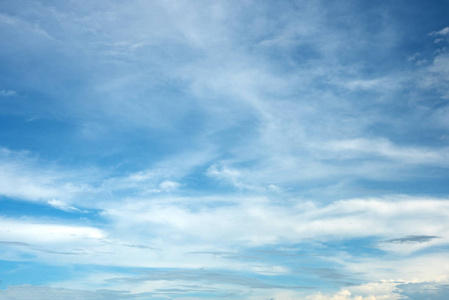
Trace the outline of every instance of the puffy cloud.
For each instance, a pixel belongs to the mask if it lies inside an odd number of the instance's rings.
[[[359,286],[345,288],[336,293],[332,295],[326,295],[319,293],[306,297],[307,300],[397,300],[401,299],[400,295],[396,294],[396,282],[383,281],[381,282],[375,282],[366,284]]]

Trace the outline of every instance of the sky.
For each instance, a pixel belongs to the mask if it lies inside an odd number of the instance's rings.
[[[116,0],[17,0],[0,2],[0,156],[0,298],[9,300],[48,299],[151,299],[350,300],[449,299],[449,1],[437,0],[252,1]]]

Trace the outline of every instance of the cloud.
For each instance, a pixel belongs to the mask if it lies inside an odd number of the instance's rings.
[[[445,224],[445,214],[448,209],[448,201],[443,199],[410,198],[399,196],[383,199],[354,199],[335,202],[327,205],[319,206],[310,202],[298,203],[294,206],[285,206],[271,202],[263,198],[246,198],[242,197],[222,199],[173,199],[167,198],[151,202],[135,200],[105,209],[103,216],[116,226],[125,227],[137,234],[156,236],[164,235],[168,239],[178,243],[197,240],[206,241],[219,245],[246,244],[266,244],[298,241],[298,239],[315,238],[336,238],[341,239],[360,236],[394,237],[398,234],[420,236],[446,236],[449,230]],[[138,228],[157,228],[158,232],[151,230],[142,230]],[[446,243],[446,238],[441,238],[437,243]],[[419,215],[419,219],[414,218]]]
[[[449,35],[449,27],[446,27],[441,30],[440,31],[432,32],[431,35],[443,35],[441,36]]]
[[[242,181],[242,175],[238,170],[229,168],[230,167],[222,166],[217,166],[215,163],[208,168],[206,172],[207,176],[214,178],[225,183],[228,183],[238,188],[245,189],[254,189],[256,188],[250,185],[246,184],[245,183],[243,179]]]
[[[109,197],[115,193],[119,194],[125,190],[130,195],[137,195],[144,196],[150,194],[165,192],[174,192],[185,185],[181,182],[194,173],[196,169],[204,167],[215,157],[216,153],[210,147],[205,147],[196,151],[188,151],[178,154],[174,154],[158,161],[148,167],[137,170],[139,171],[126,173],[119,176],[110,176],[104,175],[98,192],[106,193]]]
[[[244,250],[256,246],[303,243],[307,244],[310,239],[322,243],[359,238],[374,237],[371,246],[394,255],[408,255],[425,250],[431,251],[435,247],[444,247],[448,245],[449,229],[445,221],[449,209],[447,200],[442,199],[410,198],[398,196],[384,199],[356,199],[341,201],[319,206],[311,202],[296,203],[292,206],[286,206],[261,198],[184,198],[163,197],[150,200],[143,199],[130,199],[124,202],[109,203],[102,213],[105,225],[83,225],[81,220],[72,225],[62,225],[41,220],[25,220],[6,218],[1,219],[0,240],[18,243],[6,245],[16,249],[16,253],[8,251],[3,258],[14,257],[21,252],[34,253],[39,260],[65,263],[72,262],[92,263],[103,265],[168,268],[173,267],[199,268],[203,267],[233,269],[246,268],[256,273],[266,274],[285,270],[283,266],[269,260],[252,265],[246,258]],[[69,260],[57,253],[69,253],[80,254]],[[291,252],[271,257],[297,257],[297,252]],[[228,253],[223,255],[209,255],[217,251]],[[398,235],[406,238],[397,239]]]
[[[348,300],[352,299],[357,300],[398,300],[402,298],[395,293],[396,289],[396,282],[392,281],[382,281],[380,282],[376,282],[368,283],[363,285],[345,288],[332,295],[324,295],[320,293],[306,297],[305,299],[310,300]]]
[[[214,283],[235,285],[258,289],[287,289],[291,290],[302,289],[310,289],[310,286],[286,285],[276,285],[271,283],[267,283],[262,280],[248,276],[243,276],[237,273],[212,271],[199,269],[201,270],[174,270],[160,271],[156,270],[143,272],[147,274],[140,277],[111,279],[112,282],[123,282],[156,281],[162,280],[167,281],[183,281],[204,282],[210,284]]]
[[[441,238],[437,236],[421,236],[411,235],[401,238],[399,238],[387,240],[384,242],[393,243],[423,243],[428,242],[436,238]]]
[[[47,203],[53,207],[57,208],[58,209],[65,211],[80,211],[80,210],[72,206],[70,206],[66,203],[62,201],[55,199],[53,199],[47,202]]]
[[[22,254],[35,254],[32,256],[48,262],[54,262],[58,260],[69,262],[72,259],[60,257],[63,255],[83,255],[97,251],[95,247],[101,247],[102,241],[105,237],[103,232],[99,229],[86,226],[75,226],[55,224],[39,221],[9,219],[7,218],[0,218],[0,225],[1,229],[0,234],[0,243],[3,247],[7,247],[1,256],[1,260],[16,260],[20,258]]]
[[[12,261],[24,260],[70,267],[77,264],[104,267],[161,268],[151,272],[97,278],[93,285],[130,291],[111,293],[110,298],[141,297],[148,290],[160,296],[201,293],[246,298],[305,299],[300,287],[334,287],[310,297],[328,299],[395,299],[395,282],[380,280],[406,278],[411,283],[435,280],[447,271],[445,256],[437,255],[449,246],[448,203],[445,181],[449,159],[446,142],[439,138],[448,127],[448,56],[445,48],[448,27],[431,34],[439,43],[419,42],[409,18],[396,18],[397,4],[361,5],[350,1],[345,3],[285,1],[279,3],[184,1],[133,1],[126,4],[106,1],[3,3],[0,15],[1,35],[8,43],[0,50],[3,64],[13,85],[5,84],[0,97],[15,97],[18,93],[30,96],[6,102],[1,121],[18,124],[37,115],[36,127],[8,126],[5,144],[12,149],[33,149],[34,153],[0,149],[0,196],[14,200],[31,201],[61,210],[44,218],[33,217],[35,211],[13,211],[21,216],[0,218],[1,259]],[[50,288],[20,287],[39,294],[47,292],[57,298],[65,292],[80,297],[100,297],[104,291],[55,290]],[[59,283],[61,287],[89,282],[89,276]],[[355,278],[368,284],[339,288]],[[426,54],[431,47],[440,47],[432,55]],[[83,212],[96,209],[100,215]],[[440,196],[412,196],[416,193]],[[410,192],[411,196],[393,195]]]
[[[17,96],[17,92],[13,90],[0,90],[0,97],[13,97]]]
[[[392,281],[378,281],[356,286],[347,287],[333,294],[329,294],[317,293],[310,295],[293,291],[284,291],[275,288],[244,295],[239,291],[230,289],[226,292],[213,286],[209,287],[203,286],[183,284],[179,285],[175,288],[156,288],[151,292],[143,292],[133,293],[128,291],[106,290],[87,290],[75,289],[53,288],[46,286],[34,286],[30,285],[10,286],[5,290],[0,290],[0,295],[5,299],[29,300],[34,299],[65,299],[115,299],[119,300],[124,299],[150,299],[154,298],[175,296],[180,299],[193,299],[188,296],[194,293],[216,297],[220,295],[235,298],[245,297],[254,300],[264,299],[268,296],[271,299],[282,300],[292,299],[323,300],[396,300],[403,299],[404,296],[408,298],[413,299],[420,297],[430,297],[437,300],[446,299],[448,290],[446,285],[441,282],[403,283]]]
[[[180,184],[176,182],[167,180],[168,181],[164,181],[159,184],[159,188],[163,191],[172,191],[178,189],[180,186]]]
[[[141,299],[144,297],[151,297],[151,293],[132,294],[125,291],[103,290],[92,291],[84,290],[77,290],[57,288],[53,288],[45,286],[21,285],[16,286],[8,286],[6,290],[0,290],[1,299],[10,300],[16,299],[19,300],[42,300],[53,299],[57,300],[74,299],[81,299],[85,300],[92,299],[111,299],[115,300],[128,299]]]
[[[449,57],[446,45],[447,39],[443,38],[439,38],[434,41],[439,47],[434,53],[434,55],[428,59],[431,63],[421,70],[417,72],[415,81],[420,88],[427,91],[432,90],[436,91],[439,95],[441,99],[449,100],[449,93],[447,88],[447,84],[449,81],[449,73],[447,70],[449,63]],[[446,37],[448,26],[440,31],[432,33],[430,35]],[[435,112],[438,113],[439,109],[435,109]]]
[[[58,241],[65,241],[73,239],[100,239],[104,237],[104,235],[101,230],[95,228],[84,226],[74,226],[46,223],[35,221],[36,222],[28,221],[22,221],[6,218],[1,218],[0,221],[2,225],[2,239],[7,240],[14,237],[19,240],[34,243],[39,242],[46,243],[50,243]]]
[[[55,41],[55,39],[46,31],[42,28],[40,27],[38,23],[34,23],[28,22],[28,21],[17,16],[7,15],[9,14],[4,13],[0,13],[0,22],[4,24],[6,24],[11,27],[17,27],[24,31],[28,33],[31,33],[31,38],[38,37],[43,37],[50,40]]]
[[[344,140],[332,141],[327,144],[328,149],[332,151],[341,152],[343,156],[351,157],[351,153],[355,157],[361,154],[368,154],[379,155],[379,156],[412,164],[435,164],[439,166],[445,166],[445,162],[447,161],[447,149],[438,149],[440,150],[411,147],[404,147],[398,146],[385,139],[372,140],[360,138],[361,139]]]
[[[322,2],[311,5],[284,3],[285,13],[270,15],[271,5],[259,5],[270,17],[262,18],[244,6],[226,4],[146,3],[136,1],[125,10],[119,5],[104,5],[104,10],[98,12],[94,6],[73,7],[37,5],[32,14],[49,33],[62,41],[56,53],[50,51],[46,55],[64,62],[65,68],[74,68],[80,78],[86,78],[85,88],[76,91],[84,95],[71,99],[72,93],[57,93],[54,88],[43,89],[42,85],[36,84],[33,89],[58,100],[57,111],[53,102],[50,110],[56,114],[70,111],[74,128],[79,128],[80,135],[88,139],[108,142],[105,137],[118,135],[131,136],[134,130],[142,130],[142,136],[158,136],[153,142],[167,149],[164,159],[174,162],[166,169],[174,175],[135,183],[134,174],[153,174],[158,158],[122,174],[104,180],[103,191],[123,189],[136,194],[150,194],[161,189],[157,186],[165,180],[182,183],[180,168],[175,168],[181,153],[207,148],[209,160],[201,163],[217,167],[215,177],[242,190],[264,192],[272,184],[285,190],[303,180],[338,180],[349,173],[366,178],[383,177],[387,168],[395,178],[411,173],[395,164],[380,168],[376,162],[357,168],[332,165],[340,160],[338,155],[316,153],[316,145],[326,144],[330,140],[352,140],[365,136],[366,130],[393,118],[387,101],[376,110],[366,107],[352,95],[342,96],[334,83],[354,89],[374,90],[391,100],[391,94],[403,88],[405,74],[401,72],[368,78],[361,72],[365,49],[369,46],[358,43],[356,37],[365,37],[352,25],[348,31],[337,30],[327,23],[328,18]],[[444,161],[444,157],[424,157],[446,149],[417,149],[397,145],[395,141],[378,133],[367,146],[389,140],[390,153],[364,151],[366,156],[375,159],[379,153],[399,159],[398,150],[423,150],[416,159],[407,155],[400,161],[434,165]],[[60,80],[69,71],[59,75],[46,75],[48,80]],[[351,53],[358,62],[340,63]],[[373,34],[369,44],[379,46],[376,40],[384,36]],[[318,87],[322,81],[331,83],[332,87],[325,90]],[[129,156],[124,152],[115,154],[125,162]],[[118,138],[126,146],[131,140]],[[135,153],[137,157],[148,157],[143,153]],[[194,117],[200,126],[191,125]],[[108,147],[120,152],[119,147]],[[391,87],[384,89],[395,79]],[[186,172],[197,170],[193,167]]]
[[[337,84],[342,86],[350,90],[369,90],[377,92],[380,94],[384,93],[387,91],[392,91],[399,90],[405,83],[408,78],[399,75],[394,77],[383,77],[371,79],[354,79],[346,78],[341,82],[336,82]],[[415,55],[409,59],[415,60]]]
[[[73,255],[78,255],[82,253],[78,252],[65,252],[55,251],[47,249],[21,242],[5,241],[0,241],[0,245],[18,247],[23,247],[27,248],[32,251],[38,251],[46,253],[54,254]]]
[[[30,201],[49,205],[57,209],[69,212],[85,212],[78,207],[91,208],[98,207],[91,202],[94,197],[99,204],[102,200],[120,199],[125,191],[131,195],[143,195],[172,192],[177,192],[183,184],[176,181],[190,174],[191,170],[208,162],[213,154],[208,150],[192,154],[185,153],[177,157],[171,157],[165,161],[161,161],[151,168],[115,177],[97,168],[87,168],[74,170],[67,166],[59,165],[39,158],[37,154],[25,151],[15,151],[5,148],[0,148],[0,194],[11,199]]]
[[[0,195],[8,197],[31,201],[37,201],[46,203],[60,209],[66,210],[71,207],[63,201],[68,201],[77,195],[94,190],[90,185],[85,183],[85,177],[88,173],[93,174],[87,170],[86,172],[80,171],[74,172],[70,170],[55,167],[40,160],[29,152],[23,151],[14,151],[4,148],[0,148]]]
[[[443,300],[449,298],[449,282],[429,282],[413,283],[409,283],[397,285],[398,293],[403,296],[407,297],[407,299],[422,299]]]

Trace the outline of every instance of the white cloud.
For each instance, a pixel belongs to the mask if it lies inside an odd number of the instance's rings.
[[[99,229],[86,226],[77,226],[63,225],[26,220],[26,221],[12,219],[0,218],[1,228],[1,240],[6,241],[17,241],[32,244],[40,244],[47,245],[58,244],[62,247],[65,242],[71,243],[75,241],[87,240],[99,240],[105,238],[104,233]]]
[[[84,171],[74,172],[55,167],[50,164],[46,164],[35,157],[28,152],[12,151],[4,148],[0,148],[0,195],[8,197],[31,201],[40,201],[58,207],[52,204],[61,204],[65,201],[70,201],[74,196],[93,191],[93,189],[90,185],[85,183],[86,175],[93,175],[88,171]],[[58,198],[59,203],[53,200]],[[64,204],[67,208],[69,204]]]
[[[419,87],[425,90],[433,90],[439,93],[442,99],[449,99],[449,92],[447,87],[449,80],[449,73],[448,69],[449,65],[449,54],[444,43],[436,52],[435,56],[431,59],[431,63],[423,69],[415,74],[416,78],[416,82]],[[445,40],[440,39],[434,41],[439,44]],[[446,34],[446,28],[442,30],[442,34]]]
[[[57,165],[38,158],[35,154],[24,151],[14,151],[4,148],[0,148],[0,195],[15,199],[45,203],[55,208],[67,211],[80,211],[79,207],[102,209],[101,204],[105,199],[110,200],[121,199],[119,195],[125,191],[132,195],[146,195],[167,192],[176,192],[183,184],[177,181],[189,175],[192,170],[208,162],[214,155],[213,151],[205,150],[194,153],[183,153],[178,156],[172,156],[165,160],[161,161],[149,168],[122,176],[109,177],[107,173],[92,168],[80,169],[74,171],[69,168]],[[96,203],[92,201],[95,197]]]
[[[351,156],[355,158],[359,155],[368,155],[366,154],[376,155],[390,159],[412,164],[436,164],[440,166],[446,166],[449,158],[448,155],[448,149],[430,149],[414,147],[400,146],[395,145],[388,140],[384,139],[368,140],[370,139],[358,138],[360,139],[340,140],[331,141],[324,146],[331,151],[340,152],[343,157],[351,158]]]
[[[41,221],[1,219],[0,237],[8,242],[3,246],[19,250],[5,252],[5,259],[16,259],[19,252],[31,252],[40,260],[53,263],[73,263],[146,267],[212,267],[242,270],[273,276],[290,272],[286,267],[271,263],[252,265],[237,259],[199,254],[193,257],[186,252],[199,252],[216,248],[229,249],[283,243],[300,243],[308,238],[323,242],[361,237],[373,237],[373,246],[398,259],[440,246],[448,246],[448,199],[393,197],[388,198],[354,199],[322,204],[285,199],[290,184],[310,191],[308,183],[313,180],[351,178],[401,178],[412,175],[401,172],[404,166],[446,166],[449,159],[446,148],[402,146],[387,138],[354,138],[366,135],[367,129],[394,118],[387,105],[374,112],[349,95],[342,95],[333,88],[376,91],[384,101],[403,88],[409,78],[400,72],[371,79],[362,79],[359,63],[341,62],[351,56],[361,61],[366,58],[359,53],[345,51],[367,42],[358,26],[348,26],[346,31],[334,30],[327,25],[328,15],[319,4],[302,4],[268,20],[239,15],[243,4],[228,3],[152,2],[137,1],[129,5],[102,3],[102,11],[96,11],[86,2],[82,9],[65,10],[59,6],[46,9],[44,4],[32,8],[27,18],[41,21],[34,24],[0,13],[0,22],[23,29],[31,36],[46,37],[45,42],[20,47],[23,57],[34,57],[30,46],[40,47],[57,35],[62,42],[47,58],[43,53],[40,61],[47,61],[53,55],[65,62],[63,75],[72,67],[90,84],[73,93],[58,93],[38,80],[27,88],[59,102],[48,111],[60,110],[61,116],[70,111],[70,121],[81,122],[81,137],[94,141],[115,130],[127,132],[143,128],[143,134],[160,132],[160,139],[189,141],[174,146],[161,162],[150,162],[140,170],[112,177],[104,174],[89,176],[82,170],[71,172],[34,159],[28,154],[3,151],[0,157],[0,194],[7,197],[38,201],[66,211],[79,212],[77,206],[102,210],[107,224],[86,226],[62,224]],[[250,196],[176,197],[185,185],[183,180],[194,174],[200,179],[208,165],[206,175],[236,187],[238,191],[258,193],[275,192],[277,199]],[[441,51],[426,70],[427,80],[420,88],[439,88],[443,98],[447,96],[448,55]],[[392,287],[389,282],[380,287],[372,283],[365,286],[365,291],[352,287],[331,295],[331,299],[387,299],[382,289]],[[442,237],[429,241],[409,244],[384,242],[414,235]],[[377,258],[358,266],[358,271],[368,273],[380,262]],[[373,43],[385,50],[389,42],[379,43],[379,37],[370,35]],[[199,115],[199,127],[185,125],[184,121],[192,119]],[[342,265],[357,258],[336,254]],[[284,291],[276,299],[294,298],[297,294]],[[0,96],[11,97],[18,93],[11,90],[0,90]],[[341,165],[346,160],[361,159],[364,164]],[[417,270],[427,270],[426,264],[419,265],[410,260]],[[444,28],[433,35],[446,36],[449,28]],[[447,111],[440,111],[439,119],[447,120]],[[165,97],[161,90],[182,96]],[[440,270],[422,278],[433,278]],[[52,82],[51,74],[46,74],[46,81]],[[301,54],[303,48],[314,55]],[[260,11],[271,12],[261,4]],[[335,184],[335,188],[346,189],[344,185]],[[323,83],[334,86],[323,90]],[[401,132],[412,132],[407,126]],[[356,263],[347,267],[357,269]]]
[[[246,262],[237,259],[231,261],[225,256],[216,256],[205,253],[218,249],[232,249],[236,244],[241,248],[274,244],[305,242],[310,239],[321,242],[354,238],[375,237],[373,245],[393,256],[408,256],[418,251],[449,245],[449,227],[447,216],[449,212],[449,201],[444,199],[412,198],[401,196],[379,199],[355,199],[335,202],[327,205],[317,205],[310,202],[296,202],[291,206],[284,206],[264,198],[238,197],[196,198],[176,198],[130,199],[126,201],[96,203],[104,207],[102,215],[107,221],[107,225],[98,226],[62,225],[35,220],[1,219],[0,240],[11,242],[7,247],[16,247],[18,251],[33,252],[41,261],[91,263],[106,265],[152,267],[195,267],[250,268]],[[439,237],[418,243],[395,243],[387,241],[409,236],[432,236]],[[282,271],[268,262],[260,264],[252,271],[265,273]],[[12,259],[14,251],[5,253],[4,259]],[[13,243],[26,243],[27,247]],[[62,255],[55,252],[67,253],[73,255]],[[348,263],[343,260],[340,265]]]
[[[255,190],[256,187],[246,184],[242,178],[243,176],[239,170],[233,169],[223,165],[212,164],[207,170],[206,173],[209,176],[225,183],[233,185],[235,187],[243,189]]]
[[[11,16],[7,14],[1,13],[0,14],[0,22],[10,25],[13,25],[19,22],[19,20],[18,19]]]
[[[0,90],[0,97],[13,97],[17,96],[17,92],[13,90]]]
[[[32,33],[33,36],[44,37],[47,39],[55,41],[55,39],[51,36],[45,30],[40,27],[38,23],[34,23],[28,22],[28,21],[16,16],[12,16],[4,13],[0,13],[0,22],[8,25],[18,27],[22,30]]]
[[[342,82],[336,82],[350,90],[372,90],[378,92],[379,94],[383,94],[387,91],[399,90],[406,80],[406,76],[400,74],[395,75],[397,76],[391,77],[385,77],[370,79],[353,79],[355,80],[347,79]],[[409,60],[413,60],[417,57],[413,56]]]
[[[173,155],[139,171],[121,176],[113,177],[104,177],[100,186],[96,192],[108,194],[108,200],[112,196],[115,200],[114,193],[119,193],[125,191],[129,192],[129,196],[142,196],[166,192],[174,192],[178,191],[180,187],[184,186],[182,180],[193,172],[197,168],[207,164],[215,157],[216,153],[209,147],[205,146],[200,150],[192,152],[188,151]]]
[[[159,184],[159,189],[160,187],[161,191],[172,191],[178,189],[180,186],[180,184],[176,182],[167,180],[165,181],[164,181]]]
[[[449,35],[449,27],[446,27],[442,29],[442,30],[431,33],[431,35]]]
[[[429,71],[433,73],[442,77],[443,78],[437,78],[437,81],[441,83],[441,79],[445,80],[449,80],[449,72],[448,68],[449,64],[449,53],[442,53],[435,57],[435,58],[432,65],[430,66],[429,67]]]
[[[391,281],[382,281],[380,282],[375,282],[366,284],[359,286],[345,288],[336,293],[332,295],[325,295],[321,293],[317,293],[309,296],[304,299],[311,300],[396,300],[403,299],[399,294],[395,293],[396,289],[397,282]]]
[[[343,288],[338,292],[334,294],[327,294],[317,293],[304,298],[310,300],[382,300],[416,299],[446,299],[447,295],[446,288],[447,278],[444,280],[434,281],[408,282],[401,280],[383,280],[376,282],[371,282],[357,286],[352,286]]]
[[[213,199],[204,199],[204,204],[198,199],[163,199],[156,201],[135,200],[105,208],[104,216],[118,227],[125,228],[139,235],[164,236],[168,243],[187,243],[194,240],[225,246],[237,243],[261,245],[272,243],[287,243],[309,238],[320,239],[340,239],[369,236],[377,236],[380,240],[384,240],[413,235],[441,236],[445,238],[435,239],[428,243],[424,243],[408,248],[418,250],[435,244],[448,244],[449,228],[444,216],[449,212],[449,201],[442,199],[410,198],[399,196],[382,199],[355,199],[335,202],[321,207],[311,203],[298,203],[294,206],[287,207],[273,203],[263,198],[234,198],[218,199],[215,206]],[[381,243],[379,248],[400,253],[405,246],[401,244]]]
[[[363,136],[365,127],[375,122],[375,117],[363,115],[347,100],[329,91],[312,88],[324,78],[345,84],[352,89],[381,89],[389,87],[386,94],[402,85],[397,75],[365,80],[359,79],[357,66],[342,67],[334,53],[347,47],[341,37],[347,34],[324,27],[326,18],[320,4],[307,5],[294,3],[302,8],[290,10],[281,18],[265,23],[256,18],[247,27],[246,20],[241,23],[238,6],[229,4],[203,3],[196,5],[184,3],[152,3],[134,2],[135,6],[124,8],[120,5],[105,5],[102,11],[91,11],[89,5],[81,12],[66,13],[63,9],[46,10],[44,5],[33,13],[49,16],[57,26],[51,27],[64,41],[68,53],[86,53],[76,57],[81,64],[86,58],[88,66],[95,62],[95,69],[88,74],[93,97],[86,97],[86,102],[67,101],[66,105],[75,105],[77,109],[69,110],[82,119],[81,131],[88,139],[101,138],[106,132],[116,130],[125,131],[137,128],[154,129],[170,134],[177,130],[178,121],[190,118],[188,112],[194,111],[202,116],[204,124],[193,136],[189,151],[204,148],[213,149],[208,158],[231,157],[228,164],[220,165],[220,161],[202,161],[210,165],[217,164],[217,175],[239,188],[262,192],[270,183],[284,187],[301,180],[335,178],[348,173],[348,168],[332,166],[319,160],[310,144],[320,144],[332,138],[352,136]],[[175,167],[181,161],[174,157],[168,171],[177,175],[135,182],[139,175],[153,174],[157,168],[143,167],[141,172],[118,178],[105,179],[102,190],[135,189],[137,194],[149,194],[160,189],[158,185],[167,180],[182,183],[180,168]],[[276,59],[271,60],[259,49],[254,49],[254,43],[260,48],[284,46],[287,56],[289,47],[306,46],[325,57],[297,67],[298,58],[288,57],[292,64],[284,67],[289,71],[281,70]],[[176,82],[175,90],[186,92],[185,97],[171,101],[159,101],[152,88],[163,89],[169,82]],[[229,139],[216,139],[223,131],[235,129],[244,122],[252,123],[250,134],[229,144]],[[119,63],[124,67],[108,69],[109,76],[97,76],[104,66],[100,63],[105,61]],[[242,43],[243,34],[238,28],[249,30],[257,42]],[[382,172],[369,165],[364,175]],[[349,116],[362,116],[339,120],[341,109]],[[247,161],[253,162],[253,169],[240,167]],[[170,60],[165,55],[168,48],[176,59]],[[92,126],[92,120],[101,120],[101,126]],[[331,55],[331,67],[323,61]],[[351,42],[357,43],[357,37],[351,37]],[[236,27],[228,27],[230,19]],[[398,169],[389,166],[393,172]],[[111,23],[112,16],[117,19]]]
[[[80,211],[80,210],[72,206],[71,206],[64,202],[56,199],[53,199],[47,202],[47,203],[52,206],[58,209],[66,211]]]

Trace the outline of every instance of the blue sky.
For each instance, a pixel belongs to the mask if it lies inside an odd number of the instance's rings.
[[[13,1],[0,2],[0,169],[0,299],[263,299],[350,300],[447,299],[449,295],[449,3],[445,1],[125,1]]]

